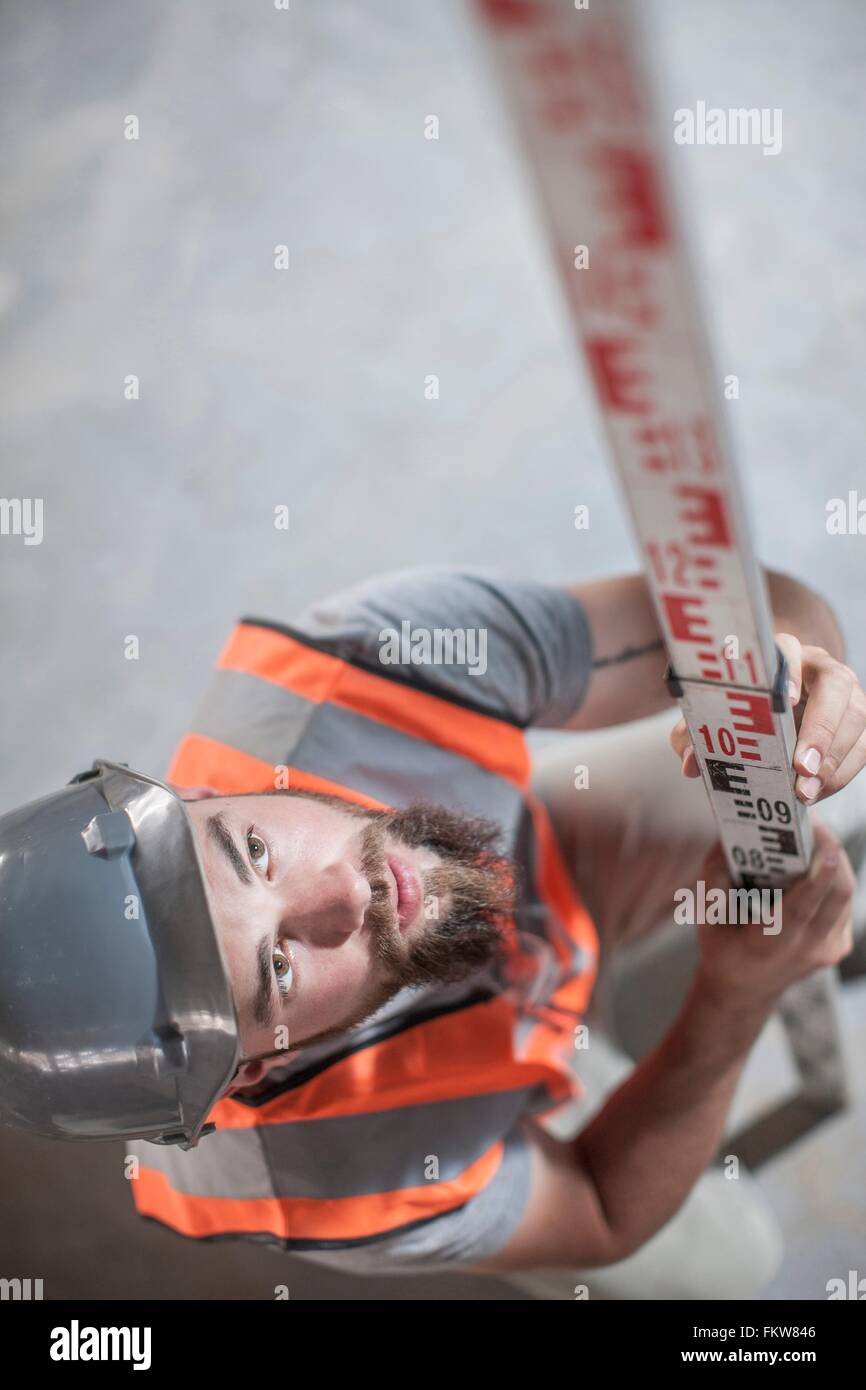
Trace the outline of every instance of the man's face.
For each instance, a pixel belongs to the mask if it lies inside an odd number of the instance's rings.
[[[462,979],[494,958],[501,946],[501,915],[511,907],[511,867],[493,852],[497,827],[438,807],[418,806],[399,812],[372,812],[335,799],[302,793],[215,797],[202,790],[180,792],[188,804],[239,1017],[242,1055],[247,1058],[278,1052],[276,1057],[244,1063],[229,1090],[256,1084],[267,1069],[284,1064],[288,1052],[324,1034],[342,1031],[365,1019],[404,986]]]

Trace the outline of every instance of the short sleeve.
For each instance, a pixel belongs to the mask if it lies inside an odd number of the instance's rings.
[[[579,600],[565,590],[533,580],[515,579],[492,568],[429,565],[382,574],[310,605],[292,621],[291,630],[344,659],[522,726],[562,727],[581,705],[591,676],[592,648],[589,621]]]
[[[505,1137],[501,1163],[485,1187],[461,1208],[420,1224],[414,1228],[361,1245],[332,1251],[303,1252],[303,1256],[346,1273],[370,1274],[442,1272],[485,1259],[505,1246],[521,1220],[529,1198],[531,1153],[529,1142],[517,1124]]]

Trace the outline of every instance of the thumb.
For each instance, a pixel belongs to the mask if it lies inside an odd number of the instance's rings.
[[[702,866],[701,875],[705,883],[719,888],[728,889],[732,884],[723,848],[720,839],[716,841],[705,856]]]
[[[776,642],[787,662],[789,687],[788,692],[792,706],[798,704],[802,693],[802,647],[800,641],[791,634],[777,631],[774,635]]]

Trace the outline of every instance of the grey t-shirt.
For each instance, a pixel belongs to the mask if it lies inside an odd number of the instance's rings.
[[[494,568],[439,565],[409,568],[380,575],[310,605],[290,625],[298,631],[327,645],[335,655],[403,678],[438,695],[468,703],[524,727],[561,727],[583,701],[591,672],[591,638],[587,616],[577,599],[562,589],[529,580],[511,578]],[[459,634],[450,642],[444,635],[436,647],[436,632]]]

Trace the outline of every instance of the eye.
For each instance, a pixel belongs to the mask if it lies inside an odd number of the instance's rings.
[[[291,958],[279,947],[275,947],[273,954],[273,964],[279,992],[284,995],[288,995],[292,986],[294,970]]]
[[[251,828],[247,831],[246,840],[250,858],[255,867],[266,875],[270,864],[270,855],[268,847],[264,840]]]

